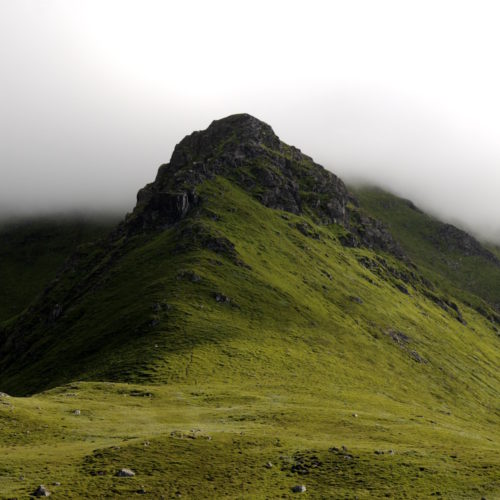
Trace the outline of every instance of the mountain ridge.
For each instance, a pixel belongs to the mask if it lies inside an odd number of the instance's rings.
[[[495,496],[500,490],[498,479],[500,337],[485,301],[483,313],[455,286],[447,287],[409,253],[406,238],[402,254],[373,241],[379,226],[382,243],[394,241],[383,224],[352,197],[335,199],[332,208],[346,206],[344,225],[328,221],[328,199],[317,200],[319,190],[307,183],[317,175],[332,178],[304,156],[289,157],[289,150],[268,133],[263,140],[275,145],[275,150],[254,140],[212,142],[201,131],[176,149],[173,166],[161,166],[157,181],[140,193],[137,206],[105,239],[79,247],[40,296],[24,312],[0,325],[0,468],[5,498],[29,496],[39,484],[48,484],[65,498],[112,496],[129,498],[145,491],[155,497],[220,498],[291,497],[296,484],[307,485],[307,495],[319,498],[445,497],[461,499]],[[280,169],[298,170],[301,177],[287,194],[290,180]],[[265,205],[292,199],[298,213]],[[137,475],[125,479],[116,474],[125,467]],[[269,170],[271,180],[258,182],[263,170]],[[208,170],[216,150],[217,172]],[[250,157],[234,154],[250,148]]]
[[[390,252],[399,257],[404,258],[402,250],[380,222],[368,216],[359,214],[356,208],[357,202],[349,193],[343,181],[330,171],[315,162],[297,148],[283,143],[269,125],[248,114],[242,113],[213,121],[206,130],[194,132],[186,137],[175,147],[170,163],[160,166],[156,179],[138,192],[136,208],[123,224],[123,230],[132,232],[138,229],[172,224],[186,216],[190,209],[195,208],[201,201],[196,193],[196,185],[220,175],[229,179],[250,193],[266,207],[281,210],[295,214],[308,214],[318,224],[340,224],[350,232],[343,240],[347,246],[364,245]]]
[[[47,341],[43,331],[59,330],[57,325],[66,323],[70,331],[78,331],[79,318],[85,311],[69,314],[73,310],[80,310],[84,302],[91,308],[102,308],[92,297],[97,292],[104,291],[114,297],[120,290],[111,288],[109,282],[133,252],[141,252],[158,238],[168,239],[169,243],[162,252],[171,260],[184,260],[194,252],[206,252],[224,259],[240,273],[257,271],[244,256],[229,227],[224,229],[224,217],[212,209],[215,205],[234,215],[241,225],[237,205],[220,205],[219,197],[236,189],[231,197],[250,196],[263,206],[267,217],[276,212],[294,234],[298,233],[307,240],[325,244],[325,239],[338,242],[342,247],[362,253],[355,258],[360,266],[392,284],[400,292],[411,297],[413,290],[430,300],[446,313],[463,324],[467,324],[460,306],[439,292],[430,281],[422,276],[382,224],[359,209],[357,200],[350,195],[341,180],[295,148],[282,143],[269,126],[249,115],[241,114],[214,121],[205,131],[195,132],[182,140],[174,149],[171,162],[160,167],[155,181],[139,191],[136,208],[103,242],[88,246],[68,260],[56,279],[47,287],[43,295],[15,322],[6,328],[0,338],[4,354],[0,361],[6,374],[19,367],[12,362],[20,357],[28,367],[35,357],[42,355]],[[152,325],[161,324],[158,319],[144,320],[152,314],[143,309],[138,314],[135,331],[147,337]],[[81,361],[68,368],[70,373],[78,366],[85,367],[85,356],[100,357],[93,344],[101,344],[107,336],[103,331],[103,341],[95,334]],[[120,331],[110,345],[122,338],[127,345],[136,334],[119,327],[120,317],[118,308],[113,319]],[[220,290],[212,290],[211,295],[223,302],[237,303]],[[363,255],[363,249],[381,251],[387,255]],[[164,306],[161,301],[149,306],[163,313]],[[148,290],[149,284],[138,274],[138,284]],[[322,233],[322,227],[333,233],[327,237]],[[197,276],[196,272],[188,269],[186,276]],[[300,252],[307,252],[307,247],[298,246]],[[129,292],[131,300],[135,292],[132,288]],[[59,350],[61,346],[53,344],[52,349]],[[68,352],[75,350],[67,344]],[[81,342],[77,335],[73,342]],[[290,217],[298,218],[291,223]]]
[[[463,299],[474,304],[477,309],[484,309],[485,306],[470,296],[466,297],[468,291],[477,296],[493,308],[497,323],[500,327],[500,289],[497,285],[500,281],[500,260],[496,254],[465,231],[451,224],[442,222],[419,209],[410,201],[399,197],[376,187],[352,188],[360,200],[361,207],[382,220],[394,234],[412,260],[416,262],[427,277],[439,281],[439,277],[443,277],[449,288],[453,287],[452,293],[462,295]]]

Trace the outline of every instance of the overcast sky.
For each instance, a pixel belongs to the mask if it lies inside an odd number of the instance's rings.
[[[284,141],[295,145],[345,180],[366,180],[388,187],[434,213],[500,240],[500,28],[500,5],[494,1],[294,1],[266,0],[238,1],[65,0],[0,0],[0,213],[86,208],[131,210],[138,188],[154,179],[158,165],[169,160],[174,145],[191,131],[206,128],[212,120],[237,112],[248,112],[269,123]]]

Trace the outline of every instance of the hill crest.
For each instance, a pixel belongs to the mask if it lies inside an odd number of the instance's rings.
[[[266,207],[311,217],[314,222],[321,225],[338,224],[347,230],[344,240],[346,246],[365,246],[382,250],[404,259],[405,255],[383,224],[371,217],[359,212],[357,200],[352,197],[343,181],[333,173],[316,163],[299,149],[282,142],[269,125],[248,114],[236,114],[212,122],[206,130],[193,132],[176,145],[169,163],[160,166],[155,181],[147,185],[138,192],[136,207],[123,226],[122,231],[129,234],[151,229],[167,227],[179,221],[202,204],[196,187],[205,181],[220,176],[230,180],[250,194]]]

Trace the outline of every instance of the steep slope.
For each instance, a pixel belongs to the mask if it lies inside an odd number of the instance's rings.
[[[464,499],[498,493],[500,486],[494,470],[498,467],[500,351],[493,321],[431,283],[406,256],[381,223],[359,210],[341,180],[295,149],[282,143],[267,125],[245,114],[214,122],[206,131],[191,134],[176,147],[170,163],[160,167],[156,181],[139,192],[137,206],[104,243],[81,248],[40,298],[19,319],[4,326],[0,342],[0,390],[20,395],[53,389],[29,398],[11,398],[0,410],[6,424],[0,436],[6,456],[0,468],[7,477],[8,495],[30,492],[14,479],[27,472],[40,481],[58,480],[47,472],[47,462],[62,480],[61,496],[132,495],[143,485],[155,497],[181,495],[189,498],[288,497],[294,484],[306,482],[312,498],[376,497],[427,498],[432,494]],[[130,466],[139,476],[125,483],[113,476],[117,468]],[[55,451],[43,449],[49,442]]]
[[[0,321],[5,320],[21,312],[43,289],[56,275],[58,270],[66,259],[74,252],[79,245],[104,237],[113,227],[117,223],[117,219],[110,216],[99,218],[93,218],[78,216],[47,216],[21,219],[13,223],[4,223],[0,228]]]
[[[500,260],[496,248],[488,249],[470,235],[452,225],[444,223],[424,213],[411,202],[400,198],[376,188],[363,188],[354,190],[363,210],[382,221],[387,225],[408,254],[426,276],[450,293],[472,304],[479,310],[491,315],[496,313],[498,323],[500,326]],[[495,310],[490,312],[484,301]]]

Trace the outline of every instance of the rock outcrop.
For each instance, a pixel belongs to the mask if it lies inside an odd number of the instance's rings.
[[[169,163],[160,167],[155,181],[139,191],[135,209],[122,227],[127,233],[168,227],[181,220],[202,203],[196,191],[196,186],[216,176],[222,176],[235,183],[260,201],[264,206],[297,214],[308,214],[319,224],[339,224],[351,232],[345,241],[351,246],[363,245],[387,251],[401,257],[404,253],[383,225],[371,218],[359,215],[356,200],[350,196],[343,181],[296,148],[283,143],[269,125],[248,114],[237,114],[213,122],[206,130],[194,132],[183,139],[175,148]]]

